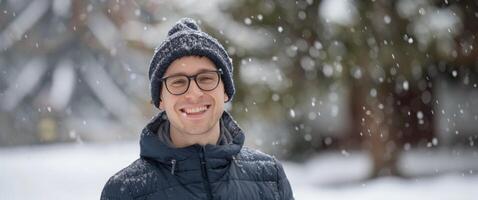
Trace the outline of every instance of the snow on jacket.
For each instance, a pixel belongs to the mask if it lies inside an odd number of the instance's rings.
[[[106,184],[101,195],[101,200],[171,200],[175,199],[182,200],[217,200],[221,199],[236,200],[252,200],[256,199],[265,200],[286,200],[293,199],[292,191],[288,180],[280,163],[274,158],[261,152],[243,146],[244,140],[244,133],[226,111],[222,116],[220,122],[221,132],[217,145],[197,145],[181,148],[174,148],[169,137],[169,122],[164,111],[154,118],[142,131],[140,142],[140,158],[110,178]]]

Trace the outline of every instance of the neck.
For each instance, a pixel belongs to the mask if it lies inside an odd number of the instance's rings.
[[[179,130],[176,128],[172,126],[170,126],[170,134],[171,140],[174,146],[178,148],[186,147],[191,145],[198,144],[204,146],[208,144],[212,144],[213,145],[217,144],[220,134],[220,129],[219,122],[210,129],[202,133],[198,134],[193,134],[183,131]]]

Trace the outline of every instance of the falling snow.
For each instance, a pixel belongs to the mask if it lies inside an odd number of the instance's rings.
[[[464,1],[398,0],[391,6],[378,1],[326,0],[249,2],[213,1],[198,4],[185,1],[176,1],[165,5],[155,2],[52,0],[32,1],[1,1],[0,40],[0,125],[2,131],[0,147],[0,199],[97,199],[107,178],[138,157],[137,147],[133,144],[145,122],[160,111],[151,105],[148,70],[151,54],[166,37],[168,29],[183,15],[198,19],[199,26],[224,46],[232,60],[236,96],[223,107],[234,116],[246,134],[246,144],[276,156],[283,162],[297,199],[440,199],[468,200],[478,196],[473,187],[477,184],[478,76],[476,70],[476,32],[477,5]],[[387,161],[382,159],[400,160],[394,164],[408,179],[396,178],[386,166],[373,166]],[[57,189],[53,197],[51,188]],[[65,185],[65,176],[70,177]]]

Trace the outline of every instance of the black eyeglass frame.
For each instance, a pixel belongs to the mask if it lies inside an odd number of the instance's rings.
[[[198,87],[200,89],[204,91],[211,91],[217,88],[221,80],[223,73],[222,69],[217,69],[219,70],[209,71],[204,71],[191,76],[185,75],[174,75],[166,77],[161,78],[160,80],[162,84],[164,84],[167,90],[170,94],[178,96],[186,93],[189,89],[191,82],[191,80],[192,78]],[[186,89],[185,88],[184,92],[176,94],[170,91],[167,84],[166,83],[167,79],[173,77],[180,77],[178,76],[187,77],[187,78],[188,81]],[[211,72],[216,72],[218,76],[218,80],[215,87],[211,88],[213,89],[206,90],[202,88],[201,87],[199,83],[198,85],[197,79],[198,75],[200,75],[204,73],[208,73]]]

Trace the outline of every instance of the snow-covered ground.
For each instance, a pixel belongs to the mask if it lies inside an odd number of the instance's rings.
[[[428,200],[478,200],[478,152],[467,150],[456,151],[438,150],[431,151],[412,151],[405,154],[400,165],[403,170],[414,178],[404,179],[387,177],[369,181],[363,181],[370,167],[367,155],[359,152],[323,153],[303,164],[284,162],[284,166],[293,188],[297,200],[317,199],[322,200],[352,200],[413,199]],[[70,199],[98,199],[104,184],[110,176],[137,158],[139,149],[136,142],[111,144],[68,144],[28,147],[0,148],[0,199],[5,200],[34,199]]]

